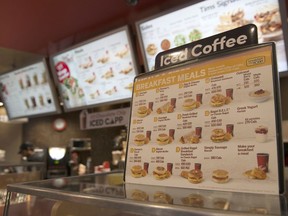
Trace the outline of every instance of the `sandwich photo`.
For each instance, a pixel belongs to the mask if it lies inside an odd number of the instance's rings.
[[[198,170],[194,169],[190,171],[189,170],[187,178],[190,183],[197,184],[202,182],[203,180],[203,174],[201,170]]]
[[[187,99],[185,99],[182,105],[182,110],[185,111],[190,111],[195,109],[199,107],[200,107],[201,103],[191,98]]]
[[[157,141],[156,139],[157,144],[162,145],[170,144],[173,140],[173,138],[168,135],[164,133],[160,133],[157,137]]]
[[[134,165],[133,167],[132,165],[131,172],[132,177],[137,178],[145,177],[147,174],[147,173],[144,169],[143,170],[141,165],[140,165]]]
[[[146,144],[150,143],[149,142],[149,138],[148,138],[143,134],[137,134],[134,138],[134,144],[140,146]]]
[[[173,104],[172,106],[170,102],[166,102],[166,103],[158,108],[157,107],[157,111],[156,109],[157,114],[171,113],[174,112],[174,108]]]
[[[214,95],[211,98],[210,103],[212,107],[220,107],[226,104],[228,104],[232,101],[231,97],[227,97],[221,94],[218,93]]]
[[[217,183],[227,183],[229,180],[229,175],[228,171],[221,169],[216,169],[218,170],[214,170],[212,174],[212,180]]]
[[[154,169],[153,174],[154,178],[158,180],[163,180],[169,178],[171,175],[172,174],[168,171],[162,166],[158,166]]]
[[[141,107],[138,107],[136,115],[139,117],[143,118],[144,117],[150,114],[151,112],[151,111],[148,107],[144,106],[139,106]]]
[[[226,141],[229,141],[232,137],[233,136],[229,133],[226,133],[223,129],[219,128],[214,129],[212,130],[212,134],[210,138],[213,142],[218,143]]]
[[[200,142],[200,137],[197,135],[196,135],[195,131],[193,131],[189,133],[180,137],[180,143],[185,144],[196,144]]]

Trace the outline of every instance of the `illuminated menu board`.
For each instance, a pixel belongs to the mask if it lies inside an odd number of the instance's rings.
[[[146,71],[150,71],[154,70],[155,58],[158,53],[179,46],[201,39],[226,31],[251,23],[255,24],[258,28],[259,43],[273,41],[276,43],[278,69],[280,72],[287,71],[287,46],[285,39],[287,33],[285,5],[285,1],[271,0],[238,0],[234,1],[212,0],[207,1],[203,1],[188,6],[178,10],[174,10],[169,12],[142,20],[137,23],[137,27],[138,35],[144,59],[145,67]]]
[[[41,61],[0,75],[0,93],[3,99],[4,105],[8,114],[9,119],[13,119],[23,117],[27,117],[38,116],[48,114],[59,113],[60,110],[53,87],[49,75],[45,59]]]
[[[80,109],[107,103],[113,103],[130,100],[132,93],[132,86],[134,77],[138,73],[131,42],[129,36],[128,27],[123,27],[85,42],[51,57],[52,61],[53,74],[58,85],[60,94],[64,104],[65,111]]]

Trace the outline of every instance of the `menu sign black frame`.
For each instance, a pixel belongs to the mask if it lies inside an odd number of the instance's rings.
[[[106,105],[118,103],[129,102],[132,96],[132,91],[133,79],[138,73],[138,66],[136,56],[134,52],[134,45],[130,37],[130,30],[128,26],[124,26],[95,37],[54,54],[50,58],[52,73],[55,82],[58,88],[63,104],[64,111],[67,112],[90,108],[102,105]]]
[[[56,114],[61,112],[61,110],[56,92],[55,86],[50,77],[49,68],[46,58],[42,58],[26,65],[12,70],[7,72],[0,75],[0,91],[9,120],[28,117],[38,117],[47,115]]]
[[[173,48],[229,30],[251,23],[257,25],[259,32],[259,42],[275,42],[276,46],[278,67],[280,76],[287,76],[288,47],[287,34],[288,30],[286,22],[287,17],[285,1],[279,0],[238,0],[234,1],[214,0],[207,1],[201,0],[197,0],[192,2],[151,16],[138,21],[136,24],[137,35],[143,57],[145,70],[147,72],[155,70],[154,64],[156,55],[160,52]],[[275,28],[269,30],[275,24]]]
[[[125,171],[125,179],[126,183],[226,191],[267,194],[280,194],[284,192],[284,180],[283,151],[281,127],[281,114],[278,72],[276,62],[275,43],[267,43],[259,45],[255,45],[207,57],[195,62],[189,62],[176,66],[137,76],[134,81]]]

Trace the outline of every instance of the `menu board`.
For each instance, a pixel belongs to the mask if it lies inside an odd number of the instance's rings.
[[[57,102],[54,90],[51,83],[45,59],[41,61],[25,67],[14,70],[10,72],[6,73],[0,75],[0,93],[2,97],[9,119],[13,119],[22,117],[26,117],[37,116],[45,114],[60,113],[60,108]]]
[[[52,67],[55,69],[53,74],[59,87],[59,91],[63,101],[65,110],[69,111],[95,105],[97,105],[109,102],[117,102],[129,99],[131,100],[133,80],[136,74],[138,73],[130,40],[127,26],[88,41],[66,51],[59,53],[52,57]]]
[[[285,25],[282,26],[282,19],[286,24],[286,19],[284,2],[281,1],[283,9],[280,14],[280,9],[278,0],[243,0],[229,1],[209,0],[190,5],[181,9],[168,12],[163,15],[159,15],[142,20],[137,23],[137,28],[142,52],[144,56],[144,60],[146,71],[150,71],[154,70],[155,58],[158,53],[179,46],[201,39],[251,23],[255,24],[258,28],[259,43],[271,41],[275,41],[276,45],[278,68],[279,71],[287,71],[287,60],[285,44],[288,41],[284,41],[283,29],[286,35],[287,29]]]
[[[169,70],[164,70],[139,76],[135,80],[134,85],[126,164],[125,179],[127,183],[133,183],[213,190],[276,194],[283,189],[280,183],[283,177],[279,167],[281,160],[279,149],[281,145],[279,123],[277,113],[281,113],[277,108],[278,100],[274,66],[274,45],[266,44],[248,49],[235,51],[228,54],[177,67]]]

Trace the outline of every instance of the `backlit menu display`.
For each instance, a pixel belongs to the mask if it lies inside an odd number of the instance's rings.
[[[0,92],[3,99],[6,110],[10,119],[24,117],[39,116],[39,115],[56,113],[60,112],[60,109],[56,99],[53,87],[51,87],[51,83],[45,59],[44,60],[25,67],[0,75]]]
[[[53,74],[59,87],[59,91],[63,101],[65,110],[67,111],[79,109],[106,103],[117,102],[130,99],[132,95],[132,86],[134,77],[137,73],[137,69],[127,27],[124,27],[111,32],[88,41],[82,44],[63,52],[59,53],[52,57],[52,66],[54,70]]]
[[[154,70],[155,58],[158,53],[179,46],[201,39],[226,31],[251,23],[256,25],[258,28],[259,43],[271,41],[275,41],[276,45],[278,68],[279,72],[287,71],[287,56],[285,45],[288,41],[284,41],[283,29],[287,32],[286,26],[282,25],[282,20],[286,24],[285,6],[281,12],[278,0],[237,0],[233,1],[215,0],[203,1],[193,4],[184,8],[160,15],[142,20],[137,23],[137,29],[144,60],[146,71],[150,71]]]

